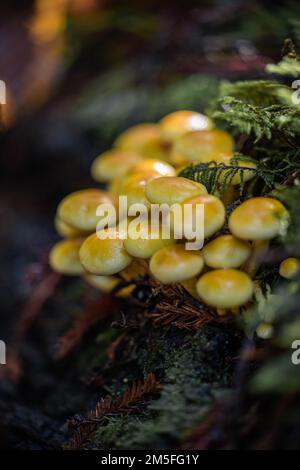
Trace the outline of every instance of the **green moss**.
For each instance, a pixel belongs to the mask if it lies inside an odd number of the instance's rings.
[[[142,370],[145,376],[151,371],[161,378],[163,386],[160,396],[150,402],[146,410],[136,416],[123,416],[111,418],[105,426],[100,426],[90,444],[92,448],[144,449],[159,448],[170,448],[179,443],[190,428],[198,423],[214,402],[217,396],[223,395],[230,388],[232,380],[233,364],[232,358],[238,342],[234,334],[220,328],[207,326],[195,334],[188,334],[175,329],[148,328],[146,333],[139,338],[138,347],[135,353],[135,370],[138,375]]]

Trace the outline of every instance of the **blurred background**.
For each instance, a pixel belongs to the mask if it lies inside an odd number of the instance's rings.
[[[0,7],[0,79],[5,81],[7,89],[7,104],[0,107],[0,214],[1,220],[0,243],[1,268],[0,275],[0,338],[10,343],[14,337],[14,329],[34,285],[43,275],[43,269],[49,248],[58,238],[53,227],[53,220],[57,204],[63,196],[75,190],[95,185],[89,174],[90,164],[97,154],[109,147],[116,136],[127,127],[140,122],[155,122],[167,113],[179,109],[190,109],[204,111],[209,101],[214,98],[220,80],[263,78],[266,64],[279,60],[284,39],[300,29],[300,2],[224,0],[184,1],[162,0],[2,0]],[[7,406],[8,397],[19,403],[29,402],[33,384],[24,383],[21,391],[6,384],[2,392],[5,398],[2,407]],[[35,363],[33,345],[27,346],[27,356],[37,368],[42,367]]]

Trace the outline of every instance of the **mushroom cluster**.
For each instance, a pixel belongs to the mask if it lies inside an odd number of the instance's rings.
[[[104,291],[111,291],[118,285],[121,273],[137,258],[147,263],[149,275],[163,284],[179,283],[192,295],[217,311],[221,315],[239,312],[241,307],[249,303],[254,295],[254,279],[256,272],[268,249],[268,243],[285,229],[288,218],[287,210],[278,200],[268,197],[255,197],[242,202],[227,218],[226,199],[209,193],[204,185],[178,175],[178,170],[183,166],[196,162],[221,164],[225,167],[224,174],[226,179],[226,166],[232,166],[234,141],[228,133],[215,128],[208,117],[193,111],[177,111],[166,116],[157,124],[141,124],[130,128],[118,137],[113,148],[98,156],[92,164],[91,173],[96,182],[107,184],[107,190],[92,188],[75,192],[65,197],[58,206],[55,223],[57,231],[64,239],[55,245],[50,254],[50,264],[54,270],[70,275],[81,275],[86,281]],[[143,204],[149,212],[152,204],[181,205],[189,204],[193,210],[178,222],[176,213],[172,214],[170,238],[162,237],[162,227],[158,226],[154,237],[152,232],[143,229],[143,221],[140,228],[146,236],[137,240],[129,227],[126,236],[99,237],[98,231],[103,217],[97,211],[99,204],[109,204],[117,209],[119,196],[127,196],[128,205]],[[188,250],[184,239],[177,239],[172,231],[176,222],[187,228],[192,227],[198,203],[204,206],[204,245],[202,249]],[[247,168],[244,178],[251,180],[255,163],[245,161],[242,165]],[[237,173],[230,185],[241,183]],[[116,220],[114,232],[118,234],[120,220]],[[102,230],[108,232],[112,229],[103,225]]]

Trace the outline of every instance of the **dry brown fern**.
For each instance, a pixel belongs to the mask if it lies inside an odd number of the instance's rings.
[[[181,329],[192,330],[200,329],[203,325],[210,323],[228,323],[229,319],[225,317],[221,317],[212,309],[196,300],[190,295],[179,285],[173,284],[175,285],[164,286],[161,299],[156,304],[153,312],[150,312],[146,314],[154,323],[166,326],[174,326]]]
[[[87,417],[82,418],[78,417],[73,418],[69,423],[69,427],[75,430],[74,436],[65,448],[67,450],[78,450],[85,444],[96,430],[98,426],[103,425],[112,417],[118,415],[128,415],[136,412],[147,405],[147,398],[160,390],[161,386],[153,373],[150,373],[144,382],[134,382],[131,387],[127,387],[123,393],[115,398],[108,396],[97,403],[95,409],[89,413]]]

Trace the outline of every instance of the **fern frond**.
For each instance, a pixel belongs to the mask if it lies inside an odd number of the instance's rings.
[[[284,43],[283,54],[281,61],[277,64],[269,64],[265,67],[267,72],[283,76],[291,76],[296,77],[300,76],[300,58],[297,53],[295,45],[291,39],[286,39]],[[293,20],[292,25],[296,36],[300,37],[300,20]]]
[[[227,82],[221,82],[220,87],[219,98],[230,96],[252,105],[259,107],[264,107],[279,104],[291,104],[291,89],[287,86],[278,82],[269,80],[252,80],[250,81],[238,81],[233,83]]]
[[[239,175],[240,184],[236,185],[239,189],[241,194],[244,192],[245,184],[244,178],[245,172],[249,172],[249,167],[238,165],[238,160],[249,161],[255,162],[258,166],[250,170],[254,173],[256,178],[261,178],[268,188],[272,187],[274,180],[272,172],[266,167],[250,157],[245,156],[241,154],[235,154],[231,160],[231,165],[217,164],[216,162],[192,164],[182,170],[178,175],[198,182],[204,185],[210,194],[214,194],[219,196],[224,194],[226,188],[231,185],[234,177]]]
[[[220,99],[219,104],[225,111],[215,111],[212,116],[214,120],[221,121],[226,125],[232,128],[233,132],[249,135],[253,134],[256,142],[264,138],[270,140],[276,135],[291,145],[294,138],[300,134],[300,110],[294,107],[286,105],[274,105],[263,108],[252,105],[230,96]]]
[[[103,425],[111,417],[117,415],[127,415],[136,412],[141,406],[146,404],[146,399],[160,390],[161,386],[153,373],[149,373],[145,381],[146,382],[134,382],[131,387],[127,387],[123,393],[114,399],[110,396],[100,400],[96,405],[95,409],[85,418],[76,417],[70,421],[69,426],[75,429],[75,434],[65,449],[72,450],[77,450],[81,448],[96,430],[98,426]]]
[[[268,64],[266,67],[266,72],[273,74],[284,76],[291,76],[296,77],[300,76],[300,63],[293,58],[292,58],[288,56],[284,56],[281,61],[276,64]]]

